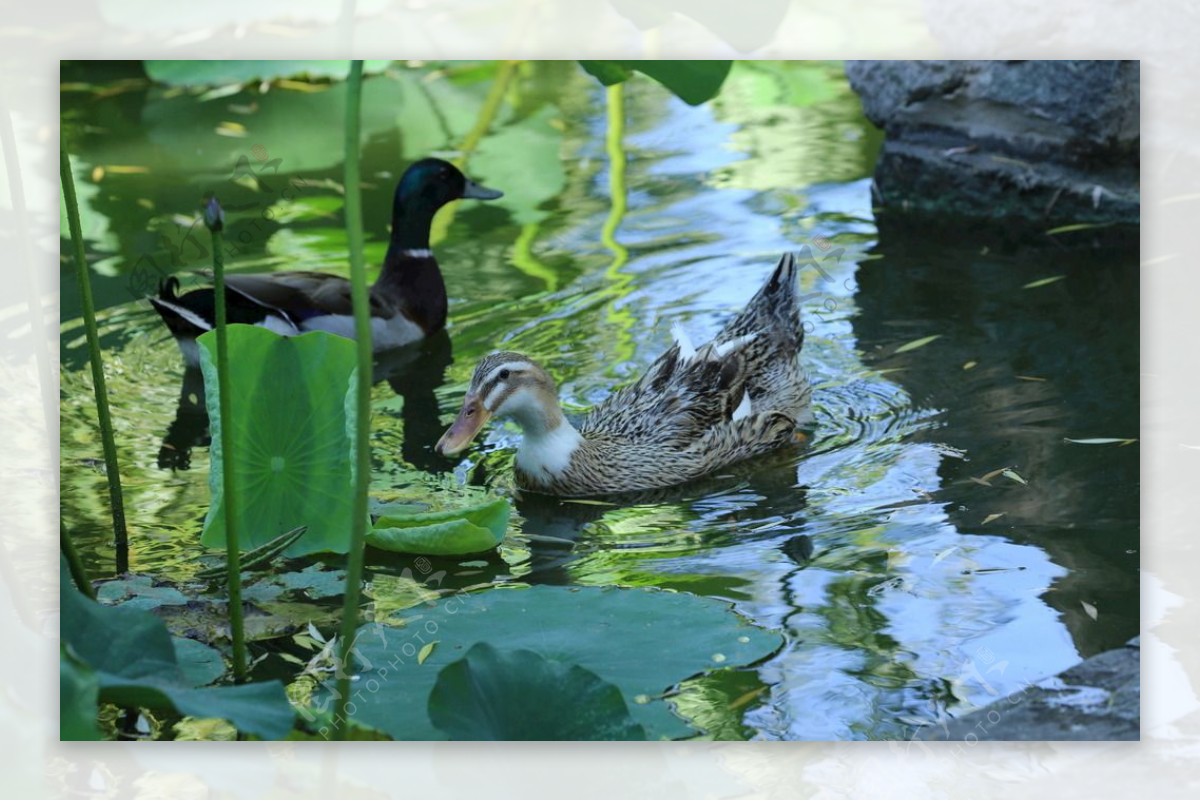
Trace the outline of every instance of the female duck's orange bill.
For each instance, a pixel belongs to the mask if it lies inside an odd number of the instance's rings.
[[[449,456],[459,453],[467,447],[490,418],[491,414],[483,405],[478,397],[468,396],[464,402],[459,414],[449,429],[445,432],[436,445],[437,452]]]

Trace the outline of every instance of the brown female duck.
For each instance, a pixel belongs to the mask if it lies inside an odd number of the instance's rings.
[[[797,427],[808,406],[811,390],[797,360],[804,340],[797,294],[797,262],[788,253],[743,312],[729,322],[711,342],[696,349],[676,330],[676,343],[654,362],[638,381],[614,393],[574,425],[566,419],[558,402],[555,382],[541,366],[521,353],[505,352],[488,355],[477,365],[459,415],[436,446],[440,453],[453,454],[463,451],[491,417],[514,419],[525,433],[515,459],[516,482],[524,489],[564,496],[583,496],[653,489],[685,482],[745,459],[772,451],[794,440]]]

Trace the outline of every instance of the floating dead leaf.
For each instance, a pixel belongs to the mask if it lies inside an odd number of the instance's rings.
[[[1008,465],[1003,467],[998,468],[983,475],[980,480],[987,482],[991,479],[1002,474],[1004,471],[1009,469]]]
[[[1098,619],[1098,611],[1096,607],[1089,603],[1081,600],[1081,605],[1088,616],[1094,621]]]
[[[439,641],[431,641],[423,646],[418,653],[417,660],[419,665],[423,664],[426,659],[431,655]]]
[[[905,353],[923,347],[940,338],[942,335],[936,334],[912,341],[902,345],[895,350],[893,354]]]
[[[733,710],[739,709],[752,701],[768,689],[770,689],[766,685],[747,692],[735,699],[729,704],[728,709]]]
[[[1064,233],[1107,227],[1112,223],[1078,223],[1061,226],[1047,230],[1046,235],[1056,235]]]
[[[1045,378],[1032,376],[1020,375],[1016,375],[1015,378],[1025,381],[1034,382],[1045,382],[1048,380]]]
[[[318,84],[288,79],[280,79],[274,83],[279,88],[309,93],[322,92],[329,88],[330,84]]]
[[[248,104],[236,104],[232,103],[228,104],[227,109],[231,112],[244,115],[256,113],[259,107],[256,101]]]
[[[203,102],[226,97],[239,93],[242,89],[242,83],[236,83],[214,88],[203,93],[197,98],[199,102]]]
[[[958,546],[951,546],[945,549],[936,555],[932,562],[934,566],[958,549]]]
[[[243,138],[247,136],[248,132],[246,126],[236,122],[230,121],[223,121],[216,127],[215,132],[219,135],[237,138]]]
[[[1006,514],[1002,512],[1000,513],[996,513],[990,514],[984,518],[981,525],[985,525],[1004,516]]]
[[[1012,469],[1006,469],[1002,471],[1001,475],[1023,485],[1027,485],[1027,481]]]
[[[1094,445],[1113,444],[1120,444],[1125,445],[1137,442],[1138,438],[1117,438],[1102,437],[1098,438],[1083,438],[1079,439],[1071,438],[1064,438],[1065,442],[1076,444]]]
[[[971,360],[963,364],[962,368],[964,371],[972,369],[977,366],[978,362],[974,360]]]
[[[152,200],[148,198],[138,198],[136,201],[137,205],[148,210],[154,210],[154,204]]]
[[[1022,286],[1022,289],[1030,289],[1048,285],[1064,279],[1066,275],[1056,275],[1049,277],[1036,280],[1028,283]]]
[[[980,485],[987,487],[991,487],[992,485],[988,480],[981,478],[970,476],[968,476],[969,480]]]
[[[105,170],[103,166],[96,165],[91,172],[91,179],[93,183],[99,183],[103,178],[105,174]]]

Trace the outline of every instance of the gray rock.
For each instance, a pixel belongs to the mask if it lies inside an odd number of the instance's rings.
[[[1058,675],[940,726],[929,726],[918,731],[916,739],[966,742],[1016,740],[1140,740],[1140,649],[1136,638],[1124,647],[1096,655]]]
[[[1138,63],[1127,61],[860,61],[847,63],[847,75],[869,119],[887,134],[876,170],[876,188],[884,206],[987,217],[1015,215],[1037,220],[1134,222],[1139,218],[1138,163],[1140,87]]]

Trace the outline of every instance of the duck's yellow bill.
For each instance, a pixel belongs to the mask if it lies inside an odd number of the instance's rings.
[[[468,396],[465,400],[458,416],[449,429],[445,432],[436,445],[436,450],[443,455],[451,456],[461,452],[467,447],[490,418],[492,414],[486,410],[479,399],[475,397]]]

